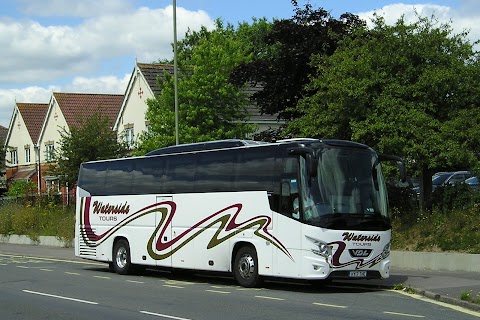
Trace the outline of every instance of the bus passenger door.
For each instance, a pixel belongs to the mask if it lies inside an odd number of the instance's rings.
[[[296,176],[282,179],[281,188],[279,212],[274,215],[274,224],[275,236],[281,241],[287,251],[275,250],[274,255],[275,266],[274,275],[295,278],[301,277],[302,252],[301,247],[302,224],[300,222],[300,217],[298,205],[298,186]]]
[[[156,212],[155,217],[156,231],[153,246],[154,250],[154,254],[157,266],[166,267],[171,267],[172,263],[171,252],[172,230],[171,219],[169,223],[168,221],[171,214],[173,214],[171,206],[167,204],[160,206]],[[157,204],[168,201],[170,202],[174,200],[172,196],[156,196],[156,202]],[[167,209],[165,218],[161,212],[165,210],[161,208]]]

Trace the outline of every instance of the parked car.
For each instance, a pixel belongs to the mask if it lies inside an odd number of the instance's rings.
[[[451,172],[435,174],[432,178],[432,184],[433,192],[437,187],[441,186],[454,185],[460,183],[464,183],[466,179],[470,178],[472,176],[471,172],[467,171],[458,171],[454,172]]]
[[[441,186],[454,185],[460,183],[464,183],[468,178],[472,177],[472,173],[469,171],[457,171],[453,172],[439,172],[435,173],[432,177],[432,192],[437,188]],[[420,190],[419,186],[414,188],[418,195],[420,194]]]
[[[474,176],[465,180],[465,183],[474,191],[478,191],[480,188],[478,177]]]

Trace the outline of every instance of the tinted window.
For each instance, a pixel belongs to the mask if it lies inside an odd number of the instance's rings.
[[[78,186],[88,192],[92,195],[105,195],[105,189],[104,187],[105,183],[105,179],[107,168],[106,162],[101,162],[99,163],[85,163],[81,165],[79,177],[78,182]]]
[[[143,194],[164,193],[165,189],[166,181],[168,181],[166,173],[164,157],[153,157],[151,158],[140,158],[136,160],[135,166],[132,178],[134,185],[134,194]]]
[[[226,152],[224,151],[205,152],[199,153],[198,156],[197,169],[195,179],[195,192],[234,191],[233,181],[235,164],[238,151],[236,150],[230,150]]]
[[[109,195],[113,195],[132,194],[133,190],[133,179],[132,181],[133,172],[132,171],[134,162],[130,160],[121,160],[115,161],[107,162],[108,171],[106,171],[105,190],[105,194]]]
[[[271,148],[272,147],[260,148],[253,147],[246,150],[242,150],[239,157],[239,160],[235,169],[235,186],[236,190],[251,191],[265,190],[273,193],[273,181],[279,179],[275,173],[275,149]]]
[[[170,193],[183,193],[194,192],[194,186],[195,164],[196,157],[195,154],[179,154],[181,155],[169,156],[165,156],[166,167],[166,174],[168,178],[164,183],[164,188],[165,192]]]
[[[268,191],[272,206],[279,206],[280,184],[280,172],[276,175],[275,166],[275,148],[269,147],[256,148],[256,147],[245,149],[233,149],[216,151],[145,157],[111,161],[84,163],[81,168],[79,178],[79,186],[94,195],[176,193],[230,191]]]

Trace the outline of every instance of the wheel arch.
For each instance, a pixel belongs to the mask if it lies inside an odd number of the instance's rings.
[[[111,260],[109,261],[113,261],[114,255],[114,250],[117,243],[121,240],[125,240],[130,247],[130,242],[126,236],[118,235],[113,238],[110,253],[111,251]],[[130,249],[131,251],[131,248]]]
[[[239,241],[235,243],[232,249],[230,265],[230,271],[232,271],[233,273],[234,267],[235,259],[238,251],[243,247],[250,247],[255,250],[256,253],[257,251],[257,260],[258,258],[258,252],[254,244],[250,242],[246,241]]]

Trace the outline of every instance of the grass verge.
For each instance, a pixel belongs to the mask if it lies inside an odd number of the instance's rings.
[[[74,231],[75,215],[73,207],[51,206],[40,206],[25,204],[18,204],[14,203],[4,205],[0,207],[0,234],[5,235],[25,235],[34,241],[38,242],[40,236],[54,236],[59,240],[63,242],[65,246],[70,246],[74,237]]]

